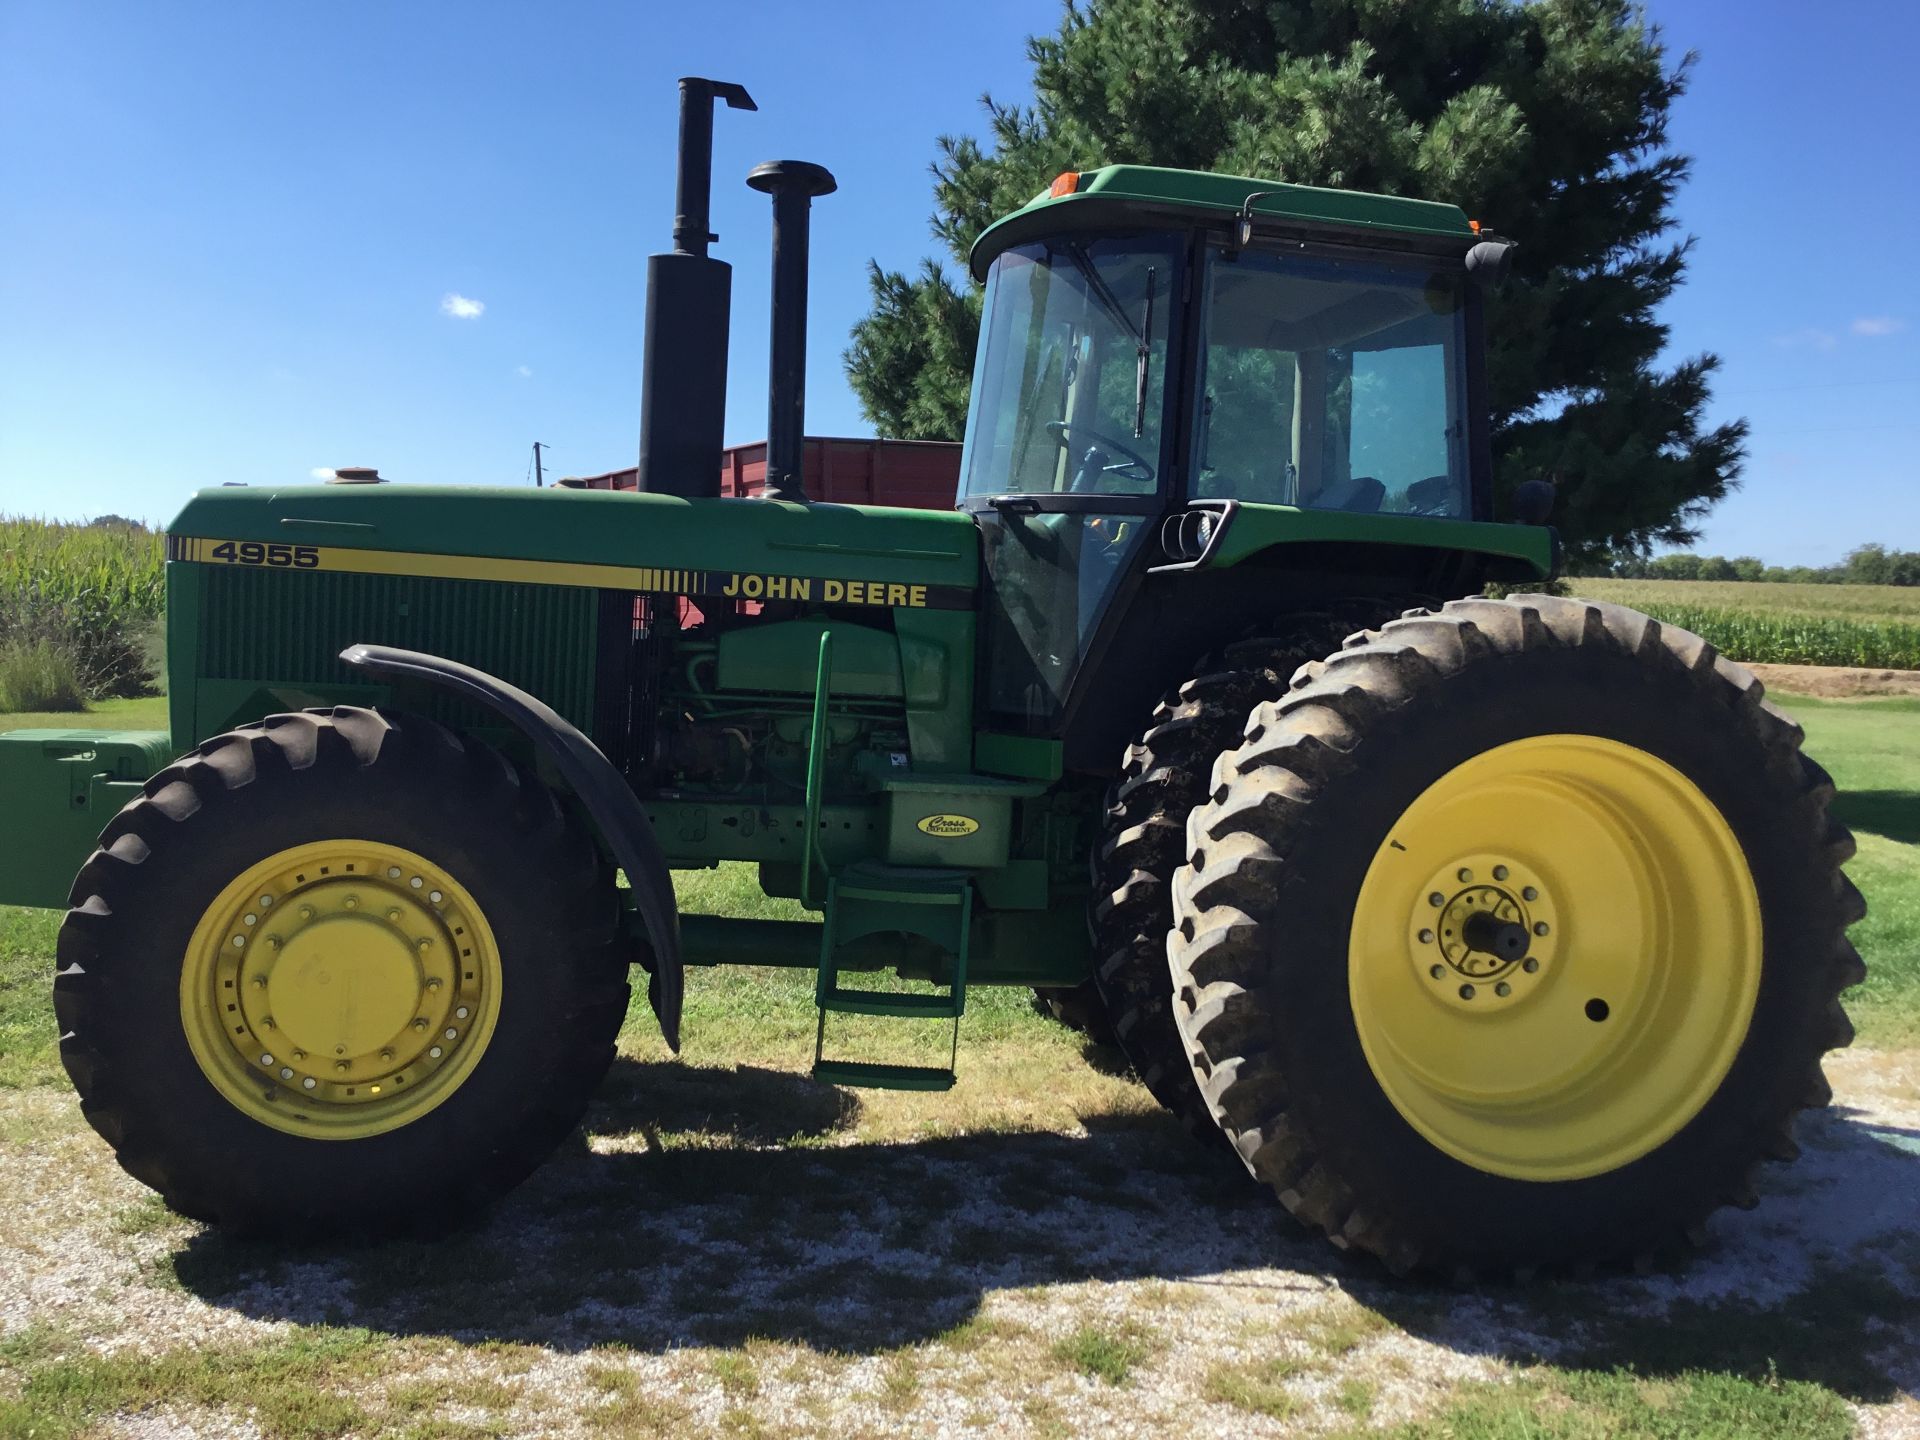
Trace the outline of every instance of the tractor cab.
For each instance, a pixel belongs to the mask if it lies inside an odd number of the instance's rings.
[[[1380,515],[1457,523],[1490,514],[1476,271],[1504,257],[1504,242],[1485,240],[1457,207],[1176,171],[1121,166],[1060,177],[1048,192],[983,234],[971,261],[987,288],[958,502],[979,522],[991,591],[984,698],[989,723],[1058,734],[1075,704],[1075,680],[1110,621],[1119,626],[1131,582],[1202,563],[1243,506],[1260,506],[1269,531],[1302,512],[1328,512],[1359,528]],[[1325,535],[1310,515],[1298,533]]]

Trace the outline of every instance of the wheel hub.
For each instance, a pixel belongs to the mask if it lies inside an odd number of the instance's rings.
[[[1553,901],[1539,873],[1510,856],[1478,852],[1450,860],[1432,873],[1409,920],[1409,957],[1433,994],[1453,1007],[1482,1012],[1517,1004],[1544,982],[1557,945],[1558,920]]]
[[[296,847],[262,861],[226,887],[197,927],[182,975],[182,1009],[190,1043],[203,1069],[230,1102],[279,1129],[345,1138],[393,1128],[427,1111],[470,1073],[491,1034],[499,1006],[498,960],[490,930],[470,896],[450,876],[414,853],[370,842],[341,841]]]

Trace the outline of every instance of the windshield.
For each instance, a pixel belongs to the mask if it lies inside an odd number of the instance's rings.
[[[984,323],[966,434],[964,496],[1067,494],[1151,495],[1158,489],[1168,333],[1176,252],[1171,239],[1160,236],[1054,240],[1013,249],[996,258],[986,287]]]
[[[1461,275],[1422,267],[1265,254],[1215,252],[1208,265],[1194,495],[1345,510],[1463,517],[1470,514]]]

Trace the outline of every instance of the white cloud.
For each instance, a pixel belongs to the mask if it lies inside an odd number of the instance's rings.
[[[515,374],[519,377],[524,379],[532,377],[533,372],[529,366],[523,364],[516,367]]]
[[[1822,351],[1829,351],[1837,347],[1838,337],[1831,332],[1810,327],[1788,334],[1775,337],[1774,342],[1778,346],[1793,348],[1806,345]]]
[[[1850,328],[1852,333],[1857,336],[1868,337],[1879,337],[1893,334],[1905,328],[1906,324],[1904,319],[1882,315],[1859,317],[1852,321]]]
[[[309,471],[311,478],[317,481],[328,481],[335,478],[336,472],[334,468],[328,467],[315,467]]]
[[[456,292],[450,292],[443,297],[440,308],[444,314],[456,319],[478,319],[486,309],[484,302],[464,296]]]

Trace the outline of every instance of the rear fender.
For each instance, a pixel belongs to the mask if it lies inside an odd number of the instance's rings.
[[[341,652],[341,661],[379,676],[428,682],[482,703],[509,720],[547,754],[596,827],[601,838],[626,874],[652,950],[648,998],[668,1043],[677,1053],[684,994],[684,978],[676,904],[670,873],[647,814],[630,787],[594,743],[573,724],[536,697],[478,669],[434,655],[379,645],[355,644]]]

